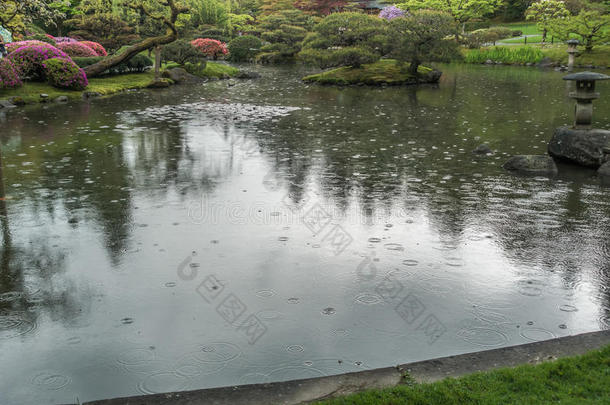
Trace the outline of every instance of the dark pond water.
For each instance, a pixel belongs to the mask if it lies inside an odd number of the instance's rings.
[[[523,178],[506,174],[500,167],[510,154],[543,153],[554,128],[571,122],[572,106],[562,74],[525,68],[447,66],[440,86],[415,88],[333,88],[302,85],[300,71],[267,68],[256,81],[176,87],[163,91],[143,91],[82,103],[15,110],[0,116],[2,153],[0,321],[0,404],[63,403],[130,395],[304,378],[347,372],[517,344],[608,328],[610,324],[610,189],[600,185],[593,172],[562,166],[558,178]],[[610,128],[610,86],[603,84],[594,116],[598,127]],[[470,151],[485,141],[498,152],[492,157],[475,157]]]

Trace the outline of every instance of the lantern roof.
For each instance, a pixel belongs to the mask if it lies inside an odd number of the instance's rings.
[[[603,74],[594,72],[590,72],[586,71],[587,72],[580,72],[567,75],[563,77],[563,80],[578,81],[590,81],[605,80],[610,79],[610,76]]]

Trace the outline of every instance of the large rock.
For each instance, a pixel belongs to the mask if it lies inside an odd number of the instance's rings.
[[[183,68],[174,68],[163,71],[162,75],[164,78],[168,78],[172,80],[175,84],[194,82],[201,81],[201,79],[196,76],[189,73]]]
[[[569,161],[580,165],[597,168],[603,164],[609,157],[606,150],[610,150],[610,131],[599,129],[592,129],[588,130],[563,127],[557,128],[548,146],[548,153],[559,159]]]
[[[535,175],[553,175],[557,174],[558,170],[553,158],[547,155],[516,155],[509,159],[502,167],[506,170],[522,174]]]
[[[240,71],[235,77],[235,78],[242,79],[256,79],[261,77],[261,75],[259,73],[250,71]]]
[[[0,99],[0,109],[4,108],[8,109],[9,108],[14,108],[15,106],[13,103],[8,100],[6,100],[2,99],[1,101]]]

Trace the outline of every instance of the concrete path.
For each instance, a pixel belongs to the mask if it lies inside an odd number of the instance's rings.
[[[610,330],[607,330],[515,346],[412,363],[400,366],[325,377],[274,383],[230,387],[112,399],[90,402],[84,405],[249,405],[267,405],[278,404],[285,405],[302,404],[317,400],[353,393],[367,389],[391,387],[400,384],[405,370],[418,382],[432,382],[448,377],[457,377],[475,372],[515,366],[528,363],[533,364],[568,356],[579,355],[610,344]]]

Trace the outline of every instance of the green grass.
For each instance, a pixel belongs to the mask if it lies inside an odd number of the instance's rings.
[[[516,37],[514,38],[510,38],[498,41],[498,44],[525,44],[525,42],[524,38],[520,37]],[[540,43],[541,43],[542,39],[542,35],[534,35],[536,36],[527,37],[527,44]],[[550,38],[547,38],[547,42],[551,43],[550,42]]]
[[[362,65],[360,68],[343,67],[308,76],[302,79],[305,81],[323,84],[339,85],[364,84],[372,85],[389,84],[406,84],[417,83],[418,79],[407,72],[408,64],[400,65],[397,61],[389,59],[384,59],[374,63]],[[420,66],[418,70],[418,75],[425,75],[431,72],[430,68]]]
[[[575,66],[586,66],[591,65],[601,67],[610,67],[610,45],[605,45],[603,46],[595,46],[592,51],[588,53],[584,52],[584,49],[580,48],[580,54],[575,57]],[[563,44],[549,45],[542,49],[544,56],[549,58],[554,62],[558,62],[567,65],[568,59],[568,55],[566,51],[567,46]]]
[[[610,345],[603,349],[590,352],[582,356],[561,359],[536,365],[525,365],[517,367],[473,374],[459,378],[450,378],[430,384],[416,384],[406,376],[404,385],[382,390],[373,390],[315,403],[319,405],[404,405],[492,404],[496,405],[515,404],[610,404]]]
[[[468,50],[464,50],[464,61],[467,63],[483,63],[489,60],[496,62],[509,63],[539,63],[544,57],[543,52],[537,48],[528,46],[518,47],[506,47],[497,46],[487,48]]]
[[[89,85],[85,91],[90,92],[97,92],[103,95],[108,95],[131,89],[145,88],[154,80],[154,72],[147,72],[145,73],[139,73],[119,75],[97,77],[89,79]],[[7,99],[13,97],[21,97],[27,104],[41,102],[40,94],[48,94],[50,99],[52,100],[60,96],[66,96],[71,99],[81,99],[84,91],[74,91],[55,88],[46,83],[30,82],[26,82],[23,86],[15,89],[7,90],[0,90],[0,99]]]
[[[493,25],[499,27],[506,27],[512,30],[518,30],[522,31],[523,35],[527,35],[542,34],[542,31],[540,31],[536,23],[528,22],[517,22],[513,23],[509,23]]]

